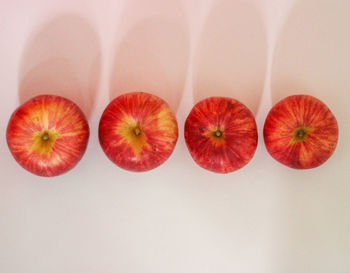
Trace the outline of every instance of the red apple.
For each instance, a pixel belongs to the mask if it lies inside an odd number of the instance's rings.
[[[83,113],[76,104],[69,100],[62,97],[51,95],[42,95],[33,98],[19,107],[12,115],[8,124],[7,131],[7,142],[10,150],[16,161],[25,169],[39,176],[56,176],[64,173],[73,168],[79,161],[82,157],[86,149],[89,136],[89,127],[86,119]]]
[[[264,138],[266,147],[271,156],[281,163],[292,168],[299,169],[308,169],[317,167],[325,162],[332,154],[336,148],[338,137],[338,127],[336,119],[332,113],[324,103],[314,97],[306,95],[294,95],[286,98],[276,104],[270,111],[266,119],[264,127]]]
[[[176,144],[178,136],[178,128],[176,119],[174,113],[167,103],[159,97],[143,92],[134,92],[119,96],[108,105],[102,115],[99,126],[99,138],[101,146],[108,158],[117,165],[127,170],[140,172],[150,170],[157,167],[166,161],[171,154]]]
[[[201,101],[194,106],[186,120],[185,125],[185,139],[191,155],[195,162],[200,166],[208,170],[219,173],[228,173],[239,169],[246,165],[252,158],[256,150],[258,137],[256,123],[253,114],[246,106],[234,99],[222,97],[211,97]]]

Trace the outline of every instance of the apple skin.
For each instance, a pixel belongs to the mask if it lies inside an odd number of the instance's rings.
[[[6,134],[8,146],[15,159],[22,167],[30,172],[39,176],[50,177],[60,175],[72,169],[80,160],[85,152],[89,137],[89,127],[86,119],[83,113],[77,105],[68,99],[59,96],[49,95],[41,95],[31,99],[16,109],[9,121]]]
[[[131,92],[120,96],[113,100],[105,109],[101,117],[99,127],[99,138],[102,149],[110,160],[120,167],[127,170],[138,172],[147,171],[155,168],[164,163],[172,153],[176,144],[178,137],[178,126],[174,112],[164,100],[154,95],[143,92]]]
[[[210,97],[199,102],[194,106],[187,118],[185,124],[184,133],[187,146],[192,157],[197,164],[203,168],[216,173],[228,173],[240,169],[250,161],[254,154],[257,146],[258,138],[256,122],[252,113],[247,107],[238,101],[230,98],[222,97]]]
[[[317,167],[324,163],[333,153],[336,147],[338,139],[338,127],[336,119],[332,113],[325,104],[316,98],[308,95],[294,95],[285,98],[276,104],[270,111],[266,119],[264,127],[264,139],[266,147],[271,156],[279,162],[289,167],[297,169],[308,169]]]

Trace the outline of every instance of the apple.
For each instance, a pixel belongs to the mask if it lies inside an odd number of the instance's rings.
[[[256,122],[252,113],[245,105],[234,99],[223,97],[210,97],[199,102],[194,106],[187,118],[185,124],[184,133],[187,146],[192,157],[197,164],[203,168],[213,172],[222,173],[228,173],[239,169],[246,165],[254,155],[257,145],[258,138]]]
[[[49,95],[41,95],[31,99],[16,109],[9,121],[6,134],[8,146],[15,159],[22,167],[36,175],[48,177],[60,175],[72,169],[79,161],[82,157],[86,149],[89,137],[89,127],[86,119],[83,113],[77,105],[68,99],[59,96]]]
[[[104,111],[100,120],[99,127],[99,138],[102,149],[110,160],[120,167],[130,171],[134,171],[138,172],[151,170],[157,167],[166,161],[172,153],[178,138],[178,127],[174,112],[164,100],[154,95],[143,92],[132,92],[120,96],[111,101]]]
[[[297,169],[308,169],[317,167],[324,163],[333,153],[336,147],[338,139],[338,127],[336,119],[327,106],[322,102],[316,98],[308,95],[294,95],[286,98],[277,103],[270,111],[266,119],[264,127],[264,139],[266,147],[271,156],[279,162],[289,167]]]

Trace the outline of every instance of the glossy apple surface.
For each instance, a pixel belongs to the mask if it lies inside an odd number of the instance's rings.
[[[109,104],[102,115],[99,126],[99,138],[101,146],[108,158],[117,165],[127,170],[140,172],[154,169],[166,161],[171,154],[176,144],[178,136],[178,128],[176,119],[174,113],[168,104],[160,98],[154,95],[142,92],[132,92],[118,97]]]
[[[55,176],[62,174],[73,168],[79,161],[82,157],[86,149],[89,137],[89,127],[86,119],[83,113],[76,104],[69,100],[62,97],[51,95],[42,95],[34,98],[25,103],[15,110],[10,119],[7,129],[7,142],[10,150],[16,161],[25,169],[37,175],[46,177]]]
[[[336,119],[327,106],[322,102],[316,98],[308,95],[294,95],[286,98],[277,103],[270,111],[266,119],[264,127],[264,139],[266,147],[271,156],[281,163],[292,168],[299,169],[308,169],[317,167],[325,162],[333,153],[336,147],[338,139],[338,127]]]
[[[186,120],[185,125],[185,138],[187,146],[194,161],[200,166],[208,170],[219,173],[228,173],[239,169],[246,165],[254,155],[257,145],[258,140],[256,123],[253,114],[246,106],[234,99],[222,97],[211,97],[201,101],[194,106]]]

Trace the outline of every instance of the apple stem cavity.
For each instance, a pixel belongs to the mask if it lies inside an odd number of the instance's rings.
[[[49,139],[50,138],[48,133],[46,131],[42,136],[42,140],[44,141],[48,141]]]
[[[302,139],[300,140],[304,139],[304,138],[306,135],[306,131],[303,129],[299,129],[296,134],[297,138]]]
[[[292,142],[301,142],[306,141],[306,140],[311,129],[312,128],[304,127],[299,127],[295,129],[293,133],[293,137]]]
[[[135,127],[137,128],[134,128],[134,133],[137,137],[138,136],[141,134],[141,129],[139,127]]]
[[[221,130],[217,130],[214,132],[214,136],[218,137],[218,138],[222,137],[223,134]]]

